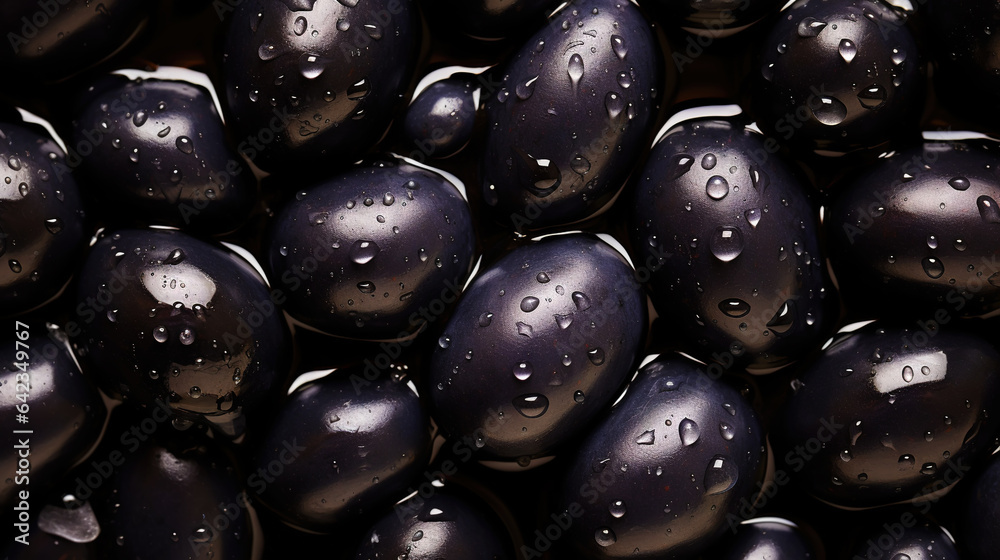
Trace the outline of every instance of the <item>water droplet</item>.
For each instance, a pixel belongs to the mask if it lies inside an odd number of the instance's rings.
[[[754,229],[759,223],[763,213],[758,209],[750,209],[745,212],[745,217],[750,226]]]
[[[623,517],[626,513],[626,508],[625,503],[621,500],[615,500],[609,507],[609,512],[613,517],[618,518]]]
[[[489,312],[484,312],[479,318],[478,323],[480,327],[486,327],[490,326],[493,317],[493,313]]]
[[[805,38],[815,37],[828,25],[824,22],[819,21],[811,17],[806,17],[797,25],[797,33],[800,37]]]
[[[637,437],[635,441],[637,445],[650,445],[654,444],[655,440],[655,430],[647,430]]]
[[[894,65],[898,65],[903,63],[906,58],[906,53],[902,49],[894,48],[892,51],[891,59]]]
[[[566,329],[572,324],[573,320],[573,314],[567,314],[563,315],[557,314],[554,317],[557,324],[561,329]]]
[[[728,424],[724,422],[720,424],[720,433],[723,438],[727,441],[732,440],[735,436],[735,430]]]
[[[607,547],[612,545],[618,540],[613,530],[607,527],[603,527],[595,530],[595,542],[602,547]]]
[[[375,284],[370,281],[362,281],[357,283],[357,287],[360,292],[364,294],[371,294],[375,292],[376,288]]]
[[[729,262],[737,258],[742,252],[744,247],[742,235],[739,229],[734,227],[719,226],[710,240],[710,249],[713,255],[722,262]]]
[[[260,45],[258,49],[258,54],[259,58],[263,61],[268,61],[274,59],[282,53],[275,47],[276,46],[266,43]]]
[[[685,154],[681,154],[673,156],[669,170],[664,178],[665,181],[674,181],[689,171],[695,161],[692,157]]]
[[[856,445],[857,441],[862,434],[862,421],[859,420],[849,426],[849,432],[851,444],[852,446]]]
[[[626,72],[620,72],[617,78],[618,84],[624,89],[628,89],[632,84],[632,78],[630,74]]]
[[[624,60],[627,54],[628,50],[626,46],[622,37],[617,35],[612,35],[611,39],[611,43],[612,49],[619,59]]]
[[[382,28],[376,23],[370,23],[363,26],[365,31],[371,38],[375,40],[379,40],[382,38],[383,34]]]
[[[166,328],[162,326],[155,328],[153,332],[153,337],[156,342],[163,343],[168,340],[169,334]]]
[[[48,231],[52,234],[57,234],[61,232],[64,226],[63,221],[59,218],[53,218],[45,220],[45,226]]]
[[[516,85],[515,90],[516,97],[521,100],[526,100],[530,98],[534,90],[535,83],[538,79],[538,76],[536,75]]]
[[[576,88],[584,73],[584,65],[582,57],[578,54],[573,54],[568,62],[567,71],[574,89]]]
[[[729,184],[722,176],[713,176],[708,181],[706,185],[706,192],[708,196],[714,200],[720,200],[726,197],[729,192]]]
[[[374,241],[368,240],[356,240],[350,250],[350,256],[353,261],[358,264],[366,264],[376,257],[380,251],[379,247]]]
[[[704,475],[704,490],[707,495],[713,495],[722,494],[733,488],[737,483],[739,476],[738,470],[733,460],[721,455],[716,455],[710,461]]]
[[[790,299],[785,301],[776,313],[766,325],[768,329],[778,335],[782,335],[788,332],[794,324],[796,312],[796,306],[795,301]]]
[[[595,348],[587,351],[588,358],[592,364],[596,365],[600,365],[604,363],[605,359],[605,353],[603,349],[599,348]]]
[[[573,292],[571,297],[576,307],[579,311],[583,311],[589,309],[591,305],[591,303],[588,296],[581,292]]]
[[[850,39],[841,39],[839,46],[839,52],[844,61],[850,64],[857,54],[857,47]]]
[[[185,136],[180,136],[176,141],[176,146],[178,150],[185,154],[190,154],[194,151],[194,147],[191,139]]]
[[[927,239],[927,244],[930,249],[936,249],[938,246],[938,242],[936,236],[932,235],[930,235]]]
[[[953,188],[960,191],[965,191],[971,186],[970,182],[967,178],[959,176],[953,178],[949,181],[949,185]]]
[[[522,415],[528,418],[537,418],[541,416],[546,412],[549,405],[549,401],[544,395],[538,394],[525,394],[514,398],[512,402],[515,409]]]
[[[920,470],[921,473],[927,475],[934,475],[936,472],[936,464],[928,462],[923,464]]]
[[[690,446],[696,443],[700,436],[700,429],[696,422],[688,418],[684,418],[679,425],[679,432],[682,443],[686,446]]]
[[[214,535],[211,529],[205,525],[199,525],[193,532],[191,539],[191,541],[198,543],[207,543],[213,540]],[[191,388],[196,390],[196,387]]]
[[[299,16],[294,20],[293,25],[293,32],[298,36],[302,36],[305,32],[307,28],[307,21],[305,17]]]
[[[977,198],[977,205],[982,219],[988,223],[1000,223],[1000,208],[997,207],[997,202],[989,196],[984,195]]]
[[[922,261],[922,265],[923,269],[928,276],[933,279],[940,278],[944,273],[944,265],[940,260],[933,257],[925,257]]]
[[[861,89],[857,96],[862,106],[869,109],[876,109],[882,106],[885,102],[887,98],[887,92],[882,86],[877,84]]]
[[[585,395],[583,391],[577,390],[576,392],[575,390],[573,397],[575,402],[579,404],[582,404],[585,400]]]
[[[903,381],[907,383],[912,382],[914,375],[913,369],[908,365],[903,367],[902,374]]]
[[[748,303],[743,300],[735,298],[729,298],[731,299],[724,300],[718,304],[720,310],[729,317],[738,318],[745,316],[750,313],[751,307]]]
[[[830,126],[834,126],[842,123],[847,116],[847,108],[842,102],[835,98],[829,97],[819,97],[819,106],[811,109],[816,119],[823,124]]]
[[[538,298],[532,296],[528,296],[521,300],[520,309],[524,312],[529,313],[535,310],[538,306],[540,302]]]
[[[137,147],[131,150],[128,156],[129,160],[134,163],[138,163],[140,159],[140,149]]]
[[[365,98],[371,93],[372,87],[370,82],[365,78],[363,78],[347,88],[347,93],[348,99],[357,101]]]
[[[530,378],[533,372],[530,362],[521,362],[514,366],[513,373],[515,378],[521,381],[524,381]]]

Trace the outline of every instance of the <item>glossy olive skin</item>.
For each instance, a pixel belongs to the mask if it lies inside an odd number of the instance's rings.
[[[868,309],[911,310],[917,304],[933,310],[944,309],[949,316],[981,316],[1000,310],[1000,247],[996,242],[1000,226],[1000,177],[996,163],[1000,145],[992,142],[925,142],[921,145],[901,151],[872,167],[861,177],[838,188],[827,218],[834,271],[846,295]]]
[[[176,442],[157,437],[140,444],[136,441],[122,452],[123,462],[91,501],[102,529],[98,541],[103,559],[179,560],[192,558],[202,560],[229,558],[236,560],[251,560],[254,535],[251,519],[254,506],[247,500],[253,493],[243,487],[234,467],[211,440],[184,433]],[[138,418],[130,418],[134,425],[141,425]]]
[[[560,2],[553,0],[424,0],[423,4],[428,9],[433,21],[443,21],[442,31],[463,33],[474,38],[493,40],[524,34],[526,28],[531,29],[535,23],[543,22],[545,13],[557,7]]]
[[[752,72],[752,107],[759,126],[765,134],[799,152],[812,151],[821,155],[837,156],[863,150],[878,151],[891,141],[913,131],[919,120],[924,94],[921,56],[916,42],[901,16],[886,3],[876,0],[799,0],[783,12],[762,44],[756,70]]]
[[[112,219],[137,213],[145,223],[171,225],[206,233],[222,233],[234,230],[246,217],[256,200],[256,180],[247,165],[228,144],[223,124],[209,92],[194,83],[165,79],[130,80],[124,76],[112,75],[106,77],[87,94],[87,100],[74,119],[70,164],[78,165],[86,187],[103,202],[98,208],[107,208]]]
[[[818,346],[836,318],[835,300],[819,244],[817,213],[805,185],[779,156],[766,153],[764,138],[735,119],[698,118],[684,121],[670,129],[652,152],[636,184],[630,211],[630,233],[634,258],[649,280],[647,285],[658,312],[674,324],[678,334],[701,357],[728,365],[735,363],[760,369],[787,365]]]
[[[26,449],[17,447],[18,442],[13,440],[0,457],[0,468],[9,473],[0,487],[0,505],[8,509],[18,502],[18,491],[29,490],[32,496],[40,496],[47,487],[64,475],[78,461],[84,458],[101,436],[108,411],[96,388],[81,372],[75,362],[63,331],[33,322],[15,329],[13,324],[0,345],[0,361],[4,366],[0,373],[0,411],[5,431],[28,430],[34,433],[10,436],[28,441],[27,449],[30,454],[30,468],[23,472],[24,477],[13,475],[18,469],[19,453]],[[23,410],[28,422],[18,424],[15,419]],[[16,364],[24,364],[23,370]]]
[[[146,26],[150,17],[158,8],[160,0],[151,0],[138,2],[127,0],[107,0],[100,2],[89,0],[57,0],[53,2],[41,2],[34,0],[6,0],[0,6],[0,32],[5,39],[5,48],[0,49],[0,66],[43,82],[57,82],[94,66],[113,55],[138,35]]]
[[[342,337],[379,340],[402,338],[417,331],[457,299],[475,258],[475,238],[469,206],[456,187],[442,175],[399,160],[386,160],[360,165],[321,183],[298,192],[275,219],[267,246],[267,259],[275,281],[287,293],[287,309],[295,318],[319,330]]]
[[[649,22],[633,3],[610,0],[580,0],[571,3],[550,18],[548,25],[532,36],[505,66],[498,92],[484,91],[487,131],[481,159],[481,186],[484,200],[500,223],[521,232],[581,221],[601,211],[621,189],[647,140],[656,114],[655,105],[664,94],[664,72],[658,43]],[[499,80],[499,72],[489,71],[493,81]]]
[[[663,356],[642,368],[621,401],[585,439],[561,483],[557,505],[566,508],[582,507],[583,511],[567,531],[566,542],[585,558],[691,558],[711,547],[728,529],[727,516],[735,515],[743,500],[751,502],[765,471],[766,461],[764,433],[751,406],[732,388],[702,371],[697,363],[678,356]]]
[[[467,145],[473,134],[477,109],[474,94],[477,85],[474,77],[458,75],[434,82],[418,94],[407,110],[403,123],[403,130],[408,139],[422,152],[432,158],[446,158],[455,154]]]
[[[713,0],[706,2],[702,0],[654,0],[648,3],[648,7],[664,25],[673,28],[679,28],[694,34],[718,37],[725,37],[742,31],[766,16],[776,14],[784,3],[780,0]]]
[[[876,557],[894,560],[958,560],[966,557],[960,555],[950,534],[946,533],[940,526],[911,512],[905,512],[900,515],[889,518],[882,525],[872,528],[858,540],[851,558],[869,558]]]
[[[38,127],[6,122],[0,124],[0,171],[5,180],[0,185],[0,315],[15,315],[39,306],[57,295],[68,282],[80,261],[81,251],[86,240],[85,213],[77,182],[65,160],[65,154],[55,141]]]
[[[1000,534],[996,531],[997,523],[1000,518],[1000,455],[994,455],[989,461],[987,468],[979,474],[967,489],[969,493],[959,519],[959,527],[963,548],[973,560],[987,560],[993,557],[996,550],[1000,549]]]
[[[505,560],[514,558],[510,537],[494,513],[481,504],[457,497],[444,491],[439,491],[425,500],[418,496],[395,506],[393,511],[381,518],[364,536],[356,555],[356,560],[372,560],[404,556],[409,560],[465,559],[470,560]]]
[[[455,438],[475,438],[478,453],[489,457],[519,460],[523,467],[532,457],[542,457],[577,434],[609,405],[629,376],[645,336],[647,321],[646,299],[632,277],[632,269],[615,249],[589,234],[569,234],[544,239],[513,250],[477,276],[467,290],[445,328],[431,359],[428,382],[435,418],[443,432]]]
[[[995,32],[1000,21],[1000,6],[987,0],[926,0],[921,12],[928,27],[928,46],[933,50],[934,64],[934,82],[939,98],[949,109],[979,121],[985,119],[994,124],[1000,122],[1000,114],[997,110],[997,105],[1000,101],[1000,76],[995,53],[1000,51],[1000,37]],[[965,87],[965,84],[975,84],[975,87]]]
[[[151,229],[106,232],[89,251],[77,290],[77,321],[82,329],[77,348],[89,367],[84,369],[96,377],[106,394],[148,411],[165,403],[182,423],[204,422],[228,437],[238,437],[244,430],[247,414],[283,388],[289,365],[290,335],[283,316],[262,276],[247,261],[226,247],[205,242],[175,230]]]
[[[226,123],[233,127],[238,141],[246,140],[250,147],[244,152],[258,167],[271,172],[278,170],[305,172],[313,161],[322,160],[328,165],[353,163],[383,136],[401,102],[412,77],[420,44],[419,20],[412,0],[376,0],[335,2],[310,0],[269,0],[259,3],[241,3],[229,17],[230,22],[224,45],[223,76],[229,112]]]
[[[259,477],[256,482],[260,500],[288,525],[314,532],[329,533],[339,524],[393,503],[408,494],[406,489],[426,466],[430,450],[430,427],[427,415],[417,395],[403,380],[387,376],[370,380],[358,369],[339,371],[297,388],[277,411],[268,430],[255,436],[260,440],[249,466]]]
[[[806,560],[820,558],[795,524],[778,518],[762,518],[745,521],[740,524],[734,540],[720,560],[757,560],[763,558],[770,560]]]
[[[839,337],[799,379],[799,388],[789,400],[771,440],[792,465],[800,468],[796,478],[806,491],[833,506],[852,508],[869,508],[907,501],[921,502],[932,498],[929,493],[949,487],[993,450],[1000,426],[995,410],[1000,403],[1000,380],[996,376],[1000,355],[995,346],[974,334],[941,329],[932,319],[904,327],[874,322],[855,332]]]

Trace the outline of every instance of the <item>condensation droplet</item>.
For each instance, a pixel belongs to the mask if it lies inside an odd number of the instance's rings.
[[[686,446],[694,445],[698,440],[700,436],[700,428],[696,422],[688,418],[684,418],[679,425],[679,432],[682,443]]]
[[[857,47],[850,39],[841,39],[838,50],[843,60],[847,63],[851,63],[857,54]]]

